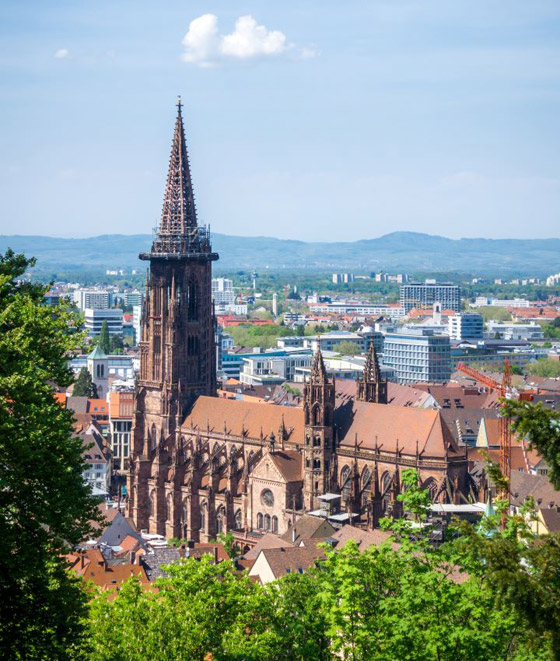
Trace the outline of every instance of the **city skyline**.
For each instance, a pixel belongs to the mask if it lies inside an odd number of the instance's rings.
[[[64,1],[49,3],[4,3],[2,56],[4,121],[1,128],[2,234],[44,234],[66,236],[149,233],[160,219],[162,178],[169,149],[168,128],[178,93],[185,103],[185,122],[200,220],[222,234],[337,241],[372,238],[396,231],[418,231],[450,237],[541,238],[558,236],[556,214],[560,193],[557,132],[558,32],[560,9],[552,2],[485,3],[483,8],[464,2],[356,2],[343,8],[331,2],[286,3],[275,9],[260,1],[245,5],[191,3],[187,9],[172,1],[162,10],[142,4],[102,2],[88,9]]]

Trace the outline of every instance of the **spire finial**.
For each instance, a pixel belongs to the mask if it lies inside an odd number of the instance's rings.
[[[177,102],[178,114],[181,115],[182,107],[182,102],[181,97],[179,94],[177,97]]]

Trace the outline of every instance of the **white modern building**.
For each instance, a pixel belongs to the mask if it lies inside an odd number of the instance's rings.
[[[262,354],[243,358],[243,367],[239,379],[242,383],[250,386],[280,384],[286,381],[293,381],[297,368],[310,367],[313,359],[311,352],[295,352],[280,356],[269,356]]]
[[[456,341],[461,341],[467,339],[482,339],[484,327],[483,316],[474,313],[455,314],[448,318],[448,330],[450,339]]]
[[[504,322],[490,321],[486,323],[487,333],[487,337],[492,339],[515,340],[540,341],[545,339],[541,326],[534,322],[527,324],[516,324]]]
[[[386,334],[384,342],[383,363],[388,368],[393,370],[395,382],[402,384],[410,384],[423,382],[434,383],[440,383],[447,382],[451,375],[451,352],[449,336],[435,335],[428,331],[417,331],[409,330],[405,333],[398,333]]]
[[[230,304],[216,304],[215,309],[216,314],[232,314],[238,316],[246,316],[248,312],[248,305],[241,303],[234,303]]]
[[[122,334],[123,330],[123,311],[120,309],[102,309],[88,308],[84,310],[85,318],[85,329],[90,337],[99,335],[102,327],[103,321],[107,321],[108,330],[111,335],[116,334]]]
[[[357,333],[353,333],[348,331],[336,331],[318,335],[308,336],[303,338],[303,347],[312,350],[314,354],[320,345],[322,351],[337,351],[341,344],[349,342],[356,344],[360,353],[365,353],[368,347],[368,339]]]
[[[353,315],[367,317],[377,317],[382,316],[397,320],[402,318],[406,315],[404,309],[400,304],[396,305],[388,304],[374,304],[365,302],[353,301],[336,301],[338,302],[325,303],[310,305],[310,311],[314,313],[325,314]]]
[[[333,284],[352,283],[354,280],[354,274],[350,273],[334,273],[332,277]]]
[[[112,297],[111,293],[105,290],[89,289],[78,289],[73,292],[74,303],[80,310],[93,309],[107,309],[111,307]]]
[[[439,302],[443,310],[453,310],[457,312],[461,312],[461,290],[459,286],[449,283],[439,283],[432,281],[427,281],[423,283],[411,283],[401,285],[400,298],[401,307],[407,313],[414,308],[432,308],[435,303]]]
[[[531,307],[531,302],[525,299],[518,298],[512,299],[502,299],[482,297],[477,297],[474,302],[469,305],[474,308],[479,307],[502,307],[507,308],[511,307],[516,308],[527,308]]]
[[[129,292],[124,292],[124,302],[126,306],[141,306],[143,302],[143,294],[138,291],[133,291]]]
[[[233,286],[233,282],[231,279],[223,278],[212,278],[212,297],[216,305],[230,305],[235,303],[235,295]]]

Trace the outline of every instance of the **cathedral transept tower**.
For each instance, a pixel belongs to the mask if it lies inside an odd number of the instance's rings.
[[[357,388],[356,399],[360,401],[387,404],[388,400],[387,393],[387,380],[382,378],[377,353],[375,349],[373,339],[370,342],[362,377],[357,380]]]
[[[312,366],[309,380],[304,386],[304,422],[305,426],[304,467],[304,505],[307,510],[315,509],[319,505],[318,497],[330,491],[335,458],[334,431],[335,385],[329,381],[320,347],[318,347]]]

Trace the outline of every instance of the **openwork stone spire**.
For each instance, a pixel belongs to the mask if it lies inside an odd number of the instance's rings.
[[[362,401],[380,403],[387,403],[387,382],[382,379],[379,363],[373,340],[373,337],[370,342],[362,377],[358,379],[357,388],[357,400]]]
[[[181,100],[179,96],[177,105],[178,109],[169,164],[169,167],[159,231],[160,236],[183,236],[197,226],[196,210],[191,178],[183,124]]]
[[[363,377],[366,382],[374,383],[381,381],[381,373],[378,360],[377,353],[375,349],[373,340],[370,340],[369,349],[366,358],[364,369]]]
[[[181,100],[179,96],[177,106],[178,110],[176,119],[161,218],[152,249],[152,254],[176,255],[211,252],[209,230],[205,227],[198,227],[196,209],[183,123]],[[149,259],[147,255],[141,258]]]
[[[310,382],[313,383],[326,383],[328,379],[327,373],[322,355],[320,344],[320,340],[319,339],[317,350],[314,356],[314,359],[312,364]]]

